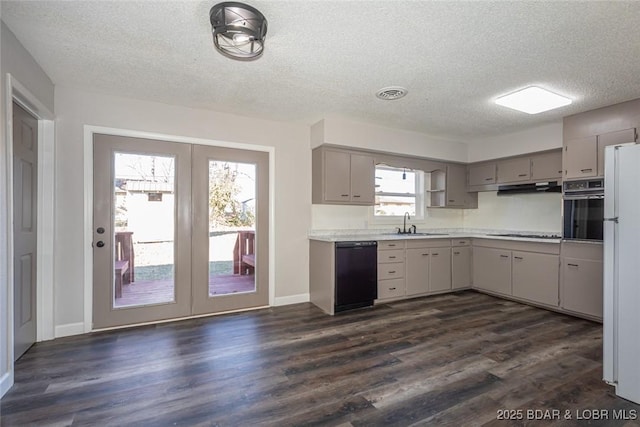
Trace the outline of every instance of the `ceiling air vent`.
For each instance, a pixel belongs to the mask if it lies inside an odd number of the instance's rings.
[[[408,93],[407,89],[402,87],[396,86],[392,86],[390,87],[386,87],[381,89],[376,92],[376,97],[383,100],[395,100],[403,97]]]

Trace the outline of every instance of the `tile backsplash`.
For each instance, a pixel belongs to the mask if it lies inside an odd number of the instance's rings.
[[[410,224],[416,224],[419,229],[487,229],[535,231],[560,233],[561,229],[561,213],[562,201],[560,193],[525,194],[502,196],[497,196],[497,192],[479,192],[478,209],[427,209],[427,214],[425,219],[421,221],[410,220]],[[312,230],[348,230],[391,229],[402,224],[402,220],[375,224],[371,217],[371,207],[362,206],[312,205]]]

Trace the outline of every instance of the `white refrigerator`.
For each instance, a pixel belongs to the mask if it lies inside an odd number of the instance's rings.
[[[605,147],[604,258],[604,301],[603,326],[604,330],[603,375],[606,382],[615,386],[617,395],[640,405],[640,144]]]

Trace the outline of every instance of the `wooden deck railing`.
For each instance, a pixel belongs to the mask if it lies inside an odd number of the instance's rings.
[[[233,262],[234,270],[234,274],[245,275],[249,275],[254,274],[255,266],[255,231],[238,231],[234,249]]]

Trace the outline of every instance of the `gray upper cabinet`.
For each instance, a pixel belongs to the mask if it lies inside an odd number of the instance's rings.
[[[507,183],[529,181],[531,178],[531,162],[529,157],[521,157],[523,158],[518,158],[499,161],[497,164],[497,183]]]
[[[597,158],[597,136],[587,136],[589,137],[577,138],[564,141],[563,167],[565,172],[563,177],[568,179],[593,177],[597,175],[597,169],[598,165]]]
[[[456,164],[447,164],[445,168],[441,170],[435,170],[430,173],[430,183],[427,192],[427,197],[428,207],[467,208],[477,208],[477,193],[469,193],[467,190],[467,169],[466,165]]]
[[[604,150],[606,146],[630,143],[634,143],[637,137],[635,128],[627,129],[598,135],[597,140],[597,164],[598,176],[604,176]]]
[[[474,164],[468,166],[468,187],[475,187],[489,185],[496,183],[496,162],[490,162],[488,163]]]
[[[335,151],[324,151],[324,179],[325,183],[324,200],[328,202],[348,202],[351,200],[350,179],[351,155],[347,153]]]
[[[563,171],[562,166],[562,152],[558,150],[553,152],[543,153],[531,156],[531,180],[536,181],[561,179]]]
[[[351,196],[351,201],[369,205],[373,205],[375,200],[375,166],[373,156],[358,154],[351,154],[350,172]]]
[[[570,179],[587,178],[604,175],[604,150],[606,146],[635,142],[637,138],[636,130],[640,125],[640,98],[630,101],[624,102],[569,116],[563,117],[563,160],[564,178]]]
[[[477,193],[468,193],[466,184],[467,170],[466,165],[452,164],[447,165],[446,188],[446,207],[477,208]]]
[[[312,202],[318,204],[335,204],[374,205],[375,196],[375,171],[374,156],[358,153],[353,153],[341,150],[327,149],[321,147],[313,150],[312,159]]]

